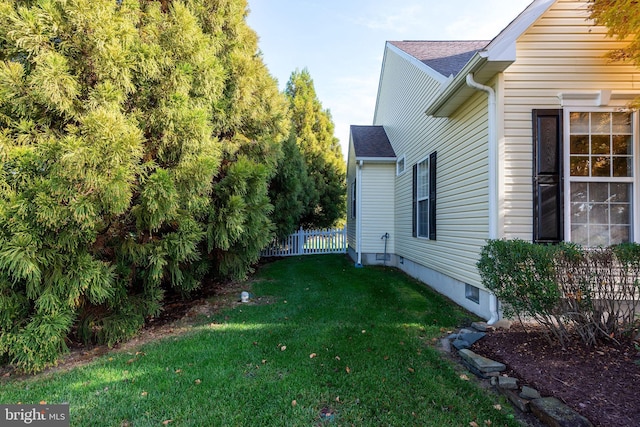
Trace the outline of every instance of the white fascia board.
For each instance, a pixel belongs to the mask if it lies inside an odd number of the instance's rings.
[[[466,75],[473,72],[477,81],[483,84],[490,79],[490,74],[494,75],[507,69],[516,59],[516,42],[523,33],[549,9],[557,0],[535,0],[520,14],[497,36],[482,50],[476,53],[459,73],[444,86],[442,91],[429,106],[425,113],[430,116],[441,117],[448,117],[462,103],[464,98],[474,92],[466,86]]]
[[[485,49],[489,61],[515,61],[516,57],[516,42],[519,37],[545,13],[557,0],[535,0],[492,40]]]
[[[388,42],[387,43],[387,49],[397,54],[410,63],[426,73],[432,78],[437,81],[441,84],[445,84],[449,79],[449,77],[445,76],[422,62],[418,59],[405,52],[399,48]]]
[[[458,74],[455,78],[448,80],[448,83],[430,105],[425,112],[427,115],[439,117],[447,116],[449,114],[442,114],[442,109],[453,96],[462,89],[467,87],[466,80],[466,75],[481,67],[487,60],[485,56],[479,52],[475,54]]]
[[[361,161],[367,163],[393,163],[395,164],[397,160],[397,157],[356,157],[356,162],[360,162]]]
[[[380,74],[378,87],[375,106],[374,110],[372,125],[377,123],[377,118],[378,108],[380,100],[380,96],[385,69],[386,60],[387,56],[387,49],[389,44],[387,41],[385,47],[383,54],[383,57]]]

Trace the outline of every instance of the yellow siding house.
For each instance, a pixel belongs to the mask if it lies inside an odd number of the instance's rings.
[[[588,1],[556,0],[535,0],[492,40],[454,41],[391,41],[386,43],[374,118],[372,126],[352,126],[348,162],[348,250],[356,265],[385,264],[395,266],[424,282],[476,314],[494,322],[500,317],[500,303],[483,288],[476,266],[481,248],[488,239],[518,238],[541,243],[572,241],[589,247],[629,241],[640,242],[640,197],[639,114],[627,107],[640,93],[640,70],[628,63],[611,62],[604,55],[625,45],[625,41],[606,37],[606,29],[589,21]]]

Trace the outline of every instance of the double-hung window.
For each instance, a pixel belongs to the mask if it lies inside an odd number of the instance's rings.
[[[432,240],[436,240],[436,174],[437,152],[434,151],[426,158],[413,165],[413,181],[412,190],[413,194],[412,223],[412,233],[413,237],[423,237]]]
[[[417,234],[420,237],[429,237],[429,158],[417,163],[417,210],[416,214]]]
[[[354,180],[351,185],[351,218],[356,218],[357,206],[357,182],[358,181]]]
[[[629,112],[611,111],[565,111],[565,211],[566,231],[569,235],[567,240],[589,247],[612,245],[633,240],[634,197],[637,171],[635,165],[636,133],[633,114]]]

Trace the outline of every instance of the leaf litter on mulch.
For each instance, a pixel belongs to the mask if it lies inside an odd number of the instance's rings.
[[[617,427],[640,426],[640,394],[637,389],[640,384],[640,352],[631,340],[618,344],[611,342],[601,344],[594,348],[587,348],[575,343],[564,351],[559,345],[551,344],[541,329],[528,326],[526,330],[520,324],[515,324],[508,330],[496,330],[489,333],[472,347],[473,352],[508,365],[506,374],[520,379],[520,385],[529,385],[540,391],[543,396],[554,396],[588,419],[596,426]]]

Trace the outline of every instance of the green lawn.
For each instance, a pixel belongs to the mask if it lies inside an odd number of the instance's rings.
[[[0,403],[69,403],[72,426],[163,426],[265,426],[312,426],[317,425],[368,426],[468,426],[473,422],[481,426],[518,425],[511,414],[491,394],[487,394],[435,349],[435,338],[456,327],[467,314],[443,298],[396,270],[372,267],[354,268],[344,255],[322,255],[283,259],[263,266],[246,288],[256,297],[262,297],[262,302],[237,305],[202,321],[180,338],[173,337],[141,347],[137,352],[117,352],[69,372],[41,375],[25,381],[13,381],[3,384],[0,390]]]

